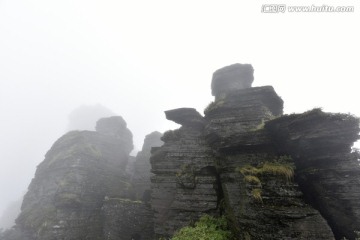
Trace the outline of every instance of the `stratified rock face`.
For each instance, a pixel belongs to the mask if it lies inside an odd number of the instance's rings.
[[[210,148],[206,143],[198,124],[186,124],[189,123],[198,122],[200,114],[196,113],[189,114],[189,109],[179,109],[166,113],[174,122],[184,122],[184,124],[180,129],[166,132],[162,138],[165,143],[161,148],[153,148],[153,153],[151,159],[152,171],[155,175],[151,178],[152,184],[152,200],[151,204],[154,211],[154,224],[156,237],[169,237],[177,230],[182,227],[187,225],[196,220],[205,213],[215,215],[219,214],[219,188],[215,167],[215,159]],[[184,118],[188,115],[189,119]]]
[[[98,120],[96,131],[70,132],[56,141],[39,166],[24,198],[21,214],[16,221],[15,229],[7,231],[3,237],[7,240],[112,240],[119,239],[148,240],[171,237],[175,231],[198,220],[204,214],[215,216],[226,214],[236,239],[244,240],[281,239],[309,239],[314,240],[355,239],[355,231],[360,231],[360,181],[359,152],[351,152],[351,146],[359,137],[359,119],[347,114],[337,114],[325,113],[318,109],[303,113],[283,116],[283,101],[270,86],[251,88],[253,69],[249,64],[237,64],[215,71],[211,88],[216,100],[204,110],[205,118],[193,108],[183,108],[166,111],[166,118],[182,125],[179,129],[165,132],[163,136],[157,131],[146,136],[143,148],[134,161],[132,180],[127,171],[132,172],[127,164],[130,158],[129,154],[133,147],[131,134],[121,116]]]
[[[241,64],[237,63],[220,69],[214,72],[212,79],[211,87],[212,91],[212,95],[216,97],[216,99],[221,96],[228,93],[242,89],[250,88],[254,79],[253,74],[254,70],[251,64]]]
[[[334,239],[330,228],[319,212],[306,203],[297,183],[271,172],[260,172],[267,166],[282,168],[286,166],[291,167],[293,163],[291,159],[286,158],[285,153],[280,154],[273,146],[271,137],[264,128],[265,122],[282,114],[283,102],[277,95],[272,87],[267,86],[239,90],[228,94],[221,99],[221,104],[217,103],[215,107],[208,109],[205,117],[208,123],[205,128],[205,136],[208,142],[218,153],[218,167],[227,213],[231,217],[238,239]]]
[[[192,108],[178,108],[180,109],[168,110],[170,111],[165,111],[165,114],[167,119],[184,126],[192,127],[197,128],[195,127],[200,127],[200,128],[204,126],[204,119],[201,115],[201,114],[196,111],[196,109]]]
[[[109,198],[105,200],[103,208],[102,207],[103,213],[104,235],[103,240],[148,240],[153,240],[153,214],[151,210],[147,205],[142,202],[138,201],[134,201],[122,199],[113,198]]]
[[[239,141],[235,144],[238,146],[230,149],[221,149],[220,160],[221,171],[220,176],[227,212],[234,224],[234,228],[238,230],[237,235],[239,239],[270,239],[334,239],[332,232],[326,221],[317,210],[305,203],[302,193],[297,183],[290,179],[272,172],[256,173],[257,169],[260,170],[264,168],[264,165],[278,167],[293,165],[291,159],[284,161],[279,161],[286,156],[280,156],[266,148],[262,151],[258,151],[265,145],[260,145],[244,139],[242,148]],[[253,174],[251,169],[255,169]],[[246,169],[250,169],[248,173]]]
[[[351,152],[351,145],[358,139],[359,127],[359,119],[347,114],[336,114],[324,113],[319,108],[302,114],[294,114],[289,116],[285,116],[267,123],[265,127],[271,133],[274,144],[279,152],[286,152],[293,156],[297,170],[297,179],[306,197],[322,214],[327,220],[332,228],[337,239],[341,239],[345,237],[348,239],[355,239],[355,231],[359,231],[360,221],[360,169],[357,155]]]
[[[150,156],[151,158],[151,147],[159,147],[163,145],[163,141],[161,141],[162,134],[159,132],[152,132],[145,137],[144,143],[141,151],[137,154],[135,163],[134,164],[134,172],[132,180],[135,193],[135,198],[142,201],[146,202],[150,201],[151,183],[150,179],[151,173]]]
[[[209,143],[220,143],[224,141],[232,141],[233,136],[235,136],[240,133],[250,132],[250,136],[258,128],[262,126],[266,120],[268,120],[280,115],[283,113],[283,102],[271,86],[266,86],[262,87],[258,87],[238,90],[228,94],[210,104],[208,108],[205,111],[205,117],[209,124],[206,125],[206,133]]]
[[[27,193],[24,198],[21,213],[17,220],[17,227],[30,239],[44,240],[77,239],[103,239],[103,223],[101,217],[101,209],[105,197],[111,197],[126,198],[129,181],[124,171],[127,163],[132,144],[132,138],[125,124],[118,117],[100,120],[98,126],[99,132],[83,131],[74,131],[66,134],[58,140],[54,144],[45,156],[45,160],[38,166],[35,176],[30,185]]]
[[[204,118],[193,109],[185,108],[166,111],[166,118],[182,125],[180,129],[166,132],[162,138],[165,143],[162,147],[153,149],[151,160],[153,176],[152,181],[152,206],[154,210],[155,237],[169,237],[179,228],[206,213],[211,215],[226,214],[231,221],[232,229],[238,239],[339,239],[344,236],[354,240],[354,232],[359,224],[359,197],[360,190],[358,157],[354,156],[350,148],[353,142],[358,139],[359,127],[359,120],[348,115],[327,114],[317,111],[300,115],[283,116],[283,102],[271,86],[251,88],[253,70],[251,65],[234,65],[215,71],[212,84],[212,92],[216,99],[205,110]]]

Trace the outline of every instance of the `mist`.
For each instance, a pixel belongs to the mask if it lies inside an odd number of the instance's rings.
[[[155,131],[163,132],[179,126],[165,119],[164,111],[181,107],[195,107],[200,113],[212,99],[210,88],[211,75],[216,69],[236,62],[253,64],[255,71],[254,86],[272,85],[285,102],[285,113],[301,112],[317,107],[322,107],[324,111],[350,113],[360,116],[358,82],[360,78],[358,67],[360,52],[358,28],[360,3],[352,3],[355,7],[355,13],[299,13],[267,14],[261,13],[262,2],[241,3],[237,1],[218,2],[214,1],[181,2],[177,3],[166,1],[137,1],[129,3],[122,1],[88,1],[82,0],[48,1],[2,0],[0,4],[0,105],[2,133],[0,137],[0,217],[12,203],[21,199],[34,175],[36,168],[54,142],[66,132],[75,129],[92,129],[98,118],[113,115],[123,116],[134,137],[135,152],[141,149],[145,135]],[[327,4],[339,5],[335,0]],[[7,223],[2,223],[2,227],[8,227]]]
[[[94,131],[95,129],[96,122],[101,118],[113,116],[117,115],[109,109],[99,104],[95,105],[83,105],[73,110],[69,115],[69,120],[67,128],[68,131],[75,130],[89,130]]]

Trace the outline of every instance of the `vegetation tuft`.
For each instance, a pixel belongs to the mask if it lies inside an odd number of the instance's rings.
[[[262,202],[262,194],[261,196],[262,190],[259,188],[254,188],[251,193],[252,193],[253,198],[257,201],[260,202]]]
[[[225,101],[225,97],[227,96],[224,96],[215,101],[209,103],[207,107],[204,109],[204,113],[205,115],[218,108],[224,105]]]
[[[257,176],[249,175],[245,175],[244,180],[249,183],[251,184],[260,185],[261,185],[261,181],[260,180]]]
[[[292,160],[290,156],[281,156],[273,162],[266,162],[256,167],[250,165],[246,165],[242,167],[237,169],[244,177],[244,181],[249,184],[253,185],[253,188],[251,194],[254,199],[259,202],[262,202],[261,192],[262,183],[259,176],[268,174],[277,176],[281,177],[288,182],[292,180],[294,175],[294,169],[293,165],[288,162]]]
[[[215,218],[208,215],[204,215],[196,222],[194,226],[187,226],[181,229],[173,236],[172,240],[227,240],[232,239],[232,234],[228,227],[227,221],[224,216],[219,218]]]

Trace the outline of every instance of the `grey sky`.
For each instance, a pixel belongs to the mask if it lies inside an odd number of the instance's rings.
[[[255,86],[272,85],[285,102],[285,113],[305,111],[315,107],[323,107],[324,111],[352,113],[360,117],[358,83],[360,79],[359,64],[360,49],[359,42],[360,3],[356,1],[326,1],[327,5],[350,5],[355,7],[355,13],[291,13],[267,14],[261,13],[261,6],[270,1],[130,1],[108,0],[104,1],[86,0],[0,0],[0,124],[2,131],[0,138],[0,213],[7,203],[18,198],[25,192],[38,164],[42,161],[46,152],[55,140],[65,133],[68,122],[68,114],[74,109],[82,105],[101,104],[124,118],[133,134],[136,148],[140,149],[145,135],[155,130],[162,131],[178,126],[166,120],[163,111],[180,107],[195,107],[201,112],[212,99],[210,88],[211,75],[216,69],[236,62],[252,64],[255,70]],[[285,1],[289,5],[324,4],[314,0],[310,1]]]

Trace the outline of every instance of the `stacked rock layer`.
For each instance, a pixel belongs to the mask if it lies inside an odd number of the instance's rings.
[[[179,129],[167,132],[162,139],[165,143],[162,147],[154,149],[151,159],[153,176],[152,180],[155,233],[157,237],[169,237],[182,226],[189,225],[202,214],[220,215],[226,214],[237,239],[338,239],[345,237],[352,239],[359,225],[359,200],[360,185],[359,180],[360,169],[357,161],[358,155],[351,153],[351,145],[358,139],[359,127],[359,120],[351,115],[325,113],[317,109],[303,114],[283,115],[283,102],[271,86],[251,87],[253,79],[253,67],[248,64],[235,64],[216,71],[213,76],[212,90],[215,100],[205,109],[203,118],[195,109],[183,108],[165,112],[168,119],[182,125]],[[207,183],[201,181],[202,177],[207,178]]]

